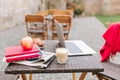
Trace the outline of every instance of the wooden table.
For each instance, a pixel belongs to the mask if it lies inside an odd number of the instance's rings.
[[[12,64],[12,63],[7,66],[5,70],[5,73],[10,74],[20,74],[24,75],[23,80],[25,80],[24,76],[25,77],[24,73],[25,74],[30,73],[34,74],[32,73],[38,73],[36,74],[41,73],[41,74],[44,73],[68,73],[83,72],[101,72],[103,71],[103,67],[100,64],[95,58],[94,56],[90,55],[88,56],[80,56],[68,57],[68,60],[66,64],[63,64],[61,65],[57,63],[56,59],[54,59],[52,63],[45,69],[41,69],[37,68],[24,65],[14,64]],[[58,41],[52,40],[46,40],[45,43],[44,48],[45,46],[45,51],[55,52],[56,47],[58,43]],[[75,77],[73,73],[73,80],[75,80]]]

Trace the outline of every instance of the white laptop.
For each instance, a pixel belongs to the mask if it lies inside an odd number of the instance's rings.
[[[69,56],[82,55],[89,55],[97,53],[96,52],[81,40],[65,40],[67,41],[64,40],[63,29],[61,24],[55,20],[55,27],[56,25],[57,34],[60,46],[68,49],[68,54]]]

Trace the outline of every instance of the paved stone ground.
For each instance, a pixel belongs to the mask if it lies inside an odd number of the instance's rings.
[[[83,17],[81,18],[74,18],[73,21],[73,25],[70,32],[69,39],[74,40],[82,40],[97,52],[99,52],[99,50],[103,44],[104,42],[101,36],[104,33],[105,29],[104,25],[100,22],[94,17]],[[0,57],[0,59],[1,61],[4,55],[4,51],[5,47],[10,46],[19,45],[20,39],[27,35],[26,34],[25,26],[17,26],[19,27],[15,27],[7,30],[1,31],[0,32],[0,54],[1,52]],[[33,74],[33,80],[72,80],[72,74],[68,73],[62,74],[64,73],[59,74],[55,74],[51,73],[53,74]],[[89,73],[86,77],[85,80],[97,80],[96,76],[94,76]],[[4,70],[7,65],[7,63],[0,62],[0,70]],[[95,53],[95,57],[99,60],[98,61],[100,60],[99,53],[98,53],[96,55]],[[77,73],[77,80],[78,80],[80,73]]]

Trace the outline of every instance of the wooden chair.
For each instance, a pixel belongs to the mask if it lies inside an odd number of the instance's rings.
[[[55,10],[54,14],[52,15],[69,15],[69,13],[64,10],[57,10],[59,9]]]
[[[120,76],[120,63],[119,65],[108,61],[109,62],[104,62],[100,64],[104,67],[104,72],[96,73],[95,73],[97,76],[99,80],[119,80],[120,78],[119,74]]]
[[[74,14],[73,10],[68,9],[70,10],[66,9],[68,10],[57,10],[59,9],[55,10],[53,15],[57,15],[55,16],[59,15],[57,16],[62,15],[70,15],[72,18]]]
[[[103,33],[103,37],[105,40],[106,41],[103,46],[100,50],[101,58],[101,62],[102,60],[101,64],[104,68],[104,72],[96,73],[95,73],[97,76],[99,80],[119,80],[120,78],[120,63],[118,64],[111,62],[111,61],[116,59],[114,58],[117,58],[120,53],[120,22],[114,22],[116,23],[111,23],[108,27],[108,28],[104,34]]]
[[[47,10],[43,10],[45,11],[38,11],[37,14],[40,15],[45,16],[49,15],[49,11]]]
[[[52,39],[54,40],[58,39],[57,38],[56,26],[54,24],[54,20],[56,20],[60,23],[62,24],[63,28],[63,29],[65,40],[69,39],[68,38],[71,26],[72,22],[71,24],[72,19],[71,16],[67,15],[61,15],[59,16],[55,16],[53,17],[52,26]]]
[[[74,9],[68,9],[66,10],[67,14],[71,15],[73,18],[74,14]]]
[[[53,15],[55,13],[56,9],[51,9],[47,10],[49,15]]]
[[[48,34],[47,31],[47,25],[44,19],[44,16],[40,15],[27,15],[25,16],[26,26],[28,36],[32,36],[30,37],[34,38],[38,37],[44,40],[47,39]]]

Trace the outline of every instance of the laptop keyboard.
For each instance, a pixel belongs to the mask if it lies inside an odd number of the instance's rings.
[[[66,43],[66,47],[70,53],[82,53],[82,49],[81,51],[80,48],[73,42],[66,42],[65,45]]]

